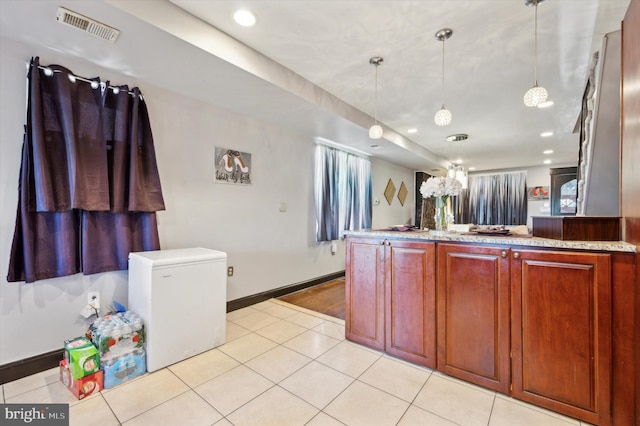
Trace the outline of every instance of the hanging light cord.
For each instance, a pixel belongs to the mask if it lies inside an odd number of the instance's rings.
[[[374,102],[374,124],[377,124],[377,104],[378,76],[378,64],[375,64],[375,81]]]
[[[538,87],[537,76],[537,50],[538,52],[537,45],[537,31],[538,11],[537,13],[538,5],[538,0],[536,0],[535,3],[535,9],[534,32],[534,87]]]
[[[445,103],[445,72],[444,74],[445,62],[444,58],[445,50],[445,42],[446,38],[443,38],[442,43],[442,106],[444,109]]]

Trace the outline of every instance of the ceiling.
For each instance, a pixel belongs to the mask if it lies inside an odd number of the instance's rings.
[[[173,90],[297,130],[335,141],[417,170],[434,170],[456,160],[477,171],[538,166],[550,158],[551,166],[577,163],[578,137],[574,132],[592,53],[600,48],[604,34],[618,30],[630,0],[546,0],[538,6],[538,82],[547,89],[554,106],[544,109],[524,107],[522,96],[534,83],[534,8],[525,6],[524,0],[423,0],[407,1],[325,0],[271,1],[135,0],[76,1],[4,0],[0,6],[1,36],[81,58],[146,82]],[[114,45],[55,23],[55,11],[59,4],[122,30]],[[454,34],[445,44],[445,101],[454,118],[447,127],[436,127],[432,119],[442,102],[442,44],[433,37],[440,28],[451,28]],[[375,68],[368,63],[373,55],[385,58],[378,70],[377,118],[385,128],[384,140],[369,140],[366,129],[373,123]],[[233,12],[241,6],[257,14],[257,24],[249,29],[233,23]],[[445,136],[464,132],[470,136],[465,142],[448,143]],[[554,136],[542,138],[540,133],[553,130]]]

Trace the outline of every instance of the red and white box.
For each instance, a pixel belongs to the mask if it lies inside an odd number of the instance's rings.
[[[78,379],[74,379],[66,362],[63,359],[60,363],[60,379],[71,391],[79,400],[96,393],[100,392],[103,388],[103,373],[101,370],[97,372]]]

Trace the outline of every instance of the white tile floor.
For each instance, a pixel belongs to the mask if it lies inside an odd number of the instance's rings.
[[[345,340],[343,321],[273,299],[227,314],[227,344],[80,401],[59,381],[57,368],[2,385],[1,394],[3,402],[70,403],[70,425],[97,426],[124,425],[128,426],[249,425],[290,426],[300,425],[319,426],[346,425],[382,426],[386,425],[415,426],[433,425],[552,426],[584,425],[578,421],[512,399],[505,396],[396,359]]]

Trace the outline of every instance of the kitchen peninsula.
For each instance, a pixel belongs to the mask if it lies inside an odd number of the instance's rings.
[[[459,234],[432,235],[427,231],[399,232],[382,230],[346,232],[346,336],[350,340],[406,360],[596,425],[627,424],[627,413],[633,409],[633,379],[625,368],[633,363],[633,308],[636,246],[623,242],[568,241],[516,235],[502,236]]]

